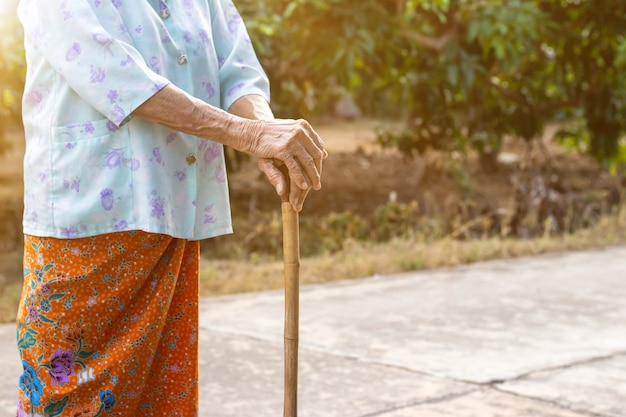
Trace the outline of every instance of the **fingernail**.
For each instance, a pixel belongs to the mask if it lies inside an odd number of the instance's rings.
[[[284,191],[284,187],[282,183],[279,183],[276,188],[277,194],[280,196],[282,196]]]

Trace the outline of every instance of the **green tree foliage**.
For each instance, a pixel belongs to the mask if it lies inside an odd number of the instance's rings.
[[[298,116],[309,116],[314,113],[329,112],[331,103],[346,90],[362,93],[366,102],[371,93],[360,88],[368,81],[376,79],[380,70],[384,65],[383,61],[377,58],[382,39],[390,38],[392,27],[387,24],[380,25],[375,23],[378,16],[384,17],[389,14],[385,1],[303,0],[238,0],[237,4],[244,15],[255,46],[272,84],[273,104],[279,115]]]
[[[381,142],[392,144],[409,154],[430,148],[464,150],[470,147],[479,151],[486,164],[493,161],[504,135],[510,134],[529,141],[541,134],[545,123],[556,118],[582,120],[582,129],[572,134],[598,160],[618,162],[622,153],[619,140],[626,124],[625,97],[626,40],[623,30],[626,25],[626,3],[621,0],[287,0],[263,1],[241,0],[256,45],[273,82],[274,103],[290,115],[307,115],[315,111],[328,112],[328,106],[342,89],[349,91],[366,110],[406,117],[407,129],[403,134],[382,135]]]
[[[345,94],[352,95],[366,112],[406,118],[406,131],[400,134],[383,134],[380,141],[396,146],[409,155],[430,148],[446,150],[477,149],[487,164],[494,159],[504,135],[510,134],[529,141],[540,134],[545,123],[556,118],[581,121],[574,128],[560,136],[604,162],[621,163],[626,156],[626,145],[619,140],[626,127],[626,49],[626,1],[615,0],[235,0],[243,13],[261,60],[272,82],[273,103],[278,115],[293,117],[332,112],[332,104]],[[20,27],[15,18],[8,18],[1,31],[0,78],[0,129],[18,121],[25,69]]]

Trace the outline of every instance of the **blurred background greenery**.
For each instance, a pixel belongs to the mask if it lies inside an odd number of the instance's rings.
[[[556,120],[574,121],[559,136],[565,144],[590,154],[615,170],[626,158],[626,147],[620,139],[626,125],[626,36],[626,2],[619,0],[244,0],[237,0],[260,57],[272,81],[273,104],[279,116],[291,117],[333,114],[338,103],[356,102],[359,111],[367,115],[401,118],[406,126],[402,133],[381,134],[381,141],[408,154],[419,153],[431,148],[453,151],[477,150],[485,164],[494,163],[504,137],[509,134],[527,142],[540,136],[546,123]],[[4,18],[1,32],[0,79],[0,129],[19,122],[20,100],[25,70],[20,27],[13,15],[14,0],[3,0]]]
[[[346,95],[353,98],[363,112],[369,115],[400,117],[405,121],[405,132],[384,136],[380,140],[408,154],[422,152],[429,148],[466,151],[469,147],[479,152],[485,164],[493,164],[506,134],[528,141],[541,137],[545,124],[556,120],[576,121],[558,136],[568,145],[591,155],[616,170],[626,155],[624,144],[620,139],[626,124],[626,36],[626,2],[617,0],[239,0],[263,63],[273,83],[274,103],[280,114],[307,116],[333,111],[333,104]]]
[[[26,69],[25,69],[22,28],[15,15],[15,8],[18,0],[4,0],[0,6],[0,19],[3,23],[0,27],[0,148],[0,154],[7,149],[9,142],[7,132],[11,128],[20,125],[21,100]]]
[[[448,253],[427,252],[429,247],[451,247],[431,244],[442,239],[455,242],[497,239],[486,246],[469,247],[459,259],[471,261],[490,257],[528,254],[543,246],[554,250],[624,241],[623,209],[626,114],[626,1],[614,0],[234,0],[246,21],[253,43],[271,81],[274,110],[279,117],[303,117],[321,120],[389,120],[373,134],[378,151],[368,154],[361,149],[349,155],[334,154],[327,162],[325,192],[311,194],[302,223],[303,255],[338,254],[352,260],[344,251],[359,242],[381,243],[401,239],[412,242],[404,258],[393,244],[389,253],[377,246],[378,257],[403,269],[445,264],[456,258]],[[280,222],[271,188],[256,186],[255,177],[238,180],[233,172],[232,192],[237,238],[221,237],[204,243],[205,257],[253,261],[280,254]],[[25,70],[21,28],[14,14],[16,0],[4,0],[0,5],[0,154],[19,138],[21,100]],[[14,253],[13,270],[19,270],[20,214],[19,196],[13,195],[1,202],[0,243],[1,252]],[[328,279],[393,270],[379,264],[368,266],[374,252],[358,250],[352,269],[328,268],[319,273]],[[514,250],[506,238],[541,239],[554,236],[567,237],[600,224],[593,237],[547,245],[544,240]],[[208,280],[217,282],[210,291],[219,293],[224,280],[214,273]],[[228,291],[256,288],[248,282]],[[514,150],[513,163],[501,163]],[[359,123],[343,126],[343,130],[359,128]],[[5,263],[0,256],[0,278]],[[231,158],[231,169],[239,159]]]

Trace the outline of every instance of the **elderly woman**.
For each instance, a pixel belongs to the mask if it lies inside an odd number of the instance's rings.
[[[322,140],[306,121],[274,120],[268,104],[268,81],[254,53],[241,18],[230,0],[21,0],[18,14],[24,27],[28,71],[22,110],[26,134],[24,235],[24,288],[17,320],[17,340],[24,371],[19,381],[20,395],[17,416],[196,416],[198,412],[198,240],[232,232],[223,151],[223,144],[259,157],[259,165],[280,196],[286,193],[295,210],[300,210],[308,190],[321,188],[322,160],[327,156]],[[286,177],[278,167],[287,167]]]

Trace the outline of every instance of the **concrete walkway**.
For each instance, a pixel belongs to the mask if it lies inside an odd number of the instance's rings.
[[[482,263],[453,269],[388,276],[301,288],[300,417],[626,417],[626,247],[603,250]],[[201,417],[277,417],[282,415],[282,292],[260,293],[205,299],[201,303]],[[17,379],[21,371],[15,347],[13,325],[0,325],[0,415],[14,415]]]

